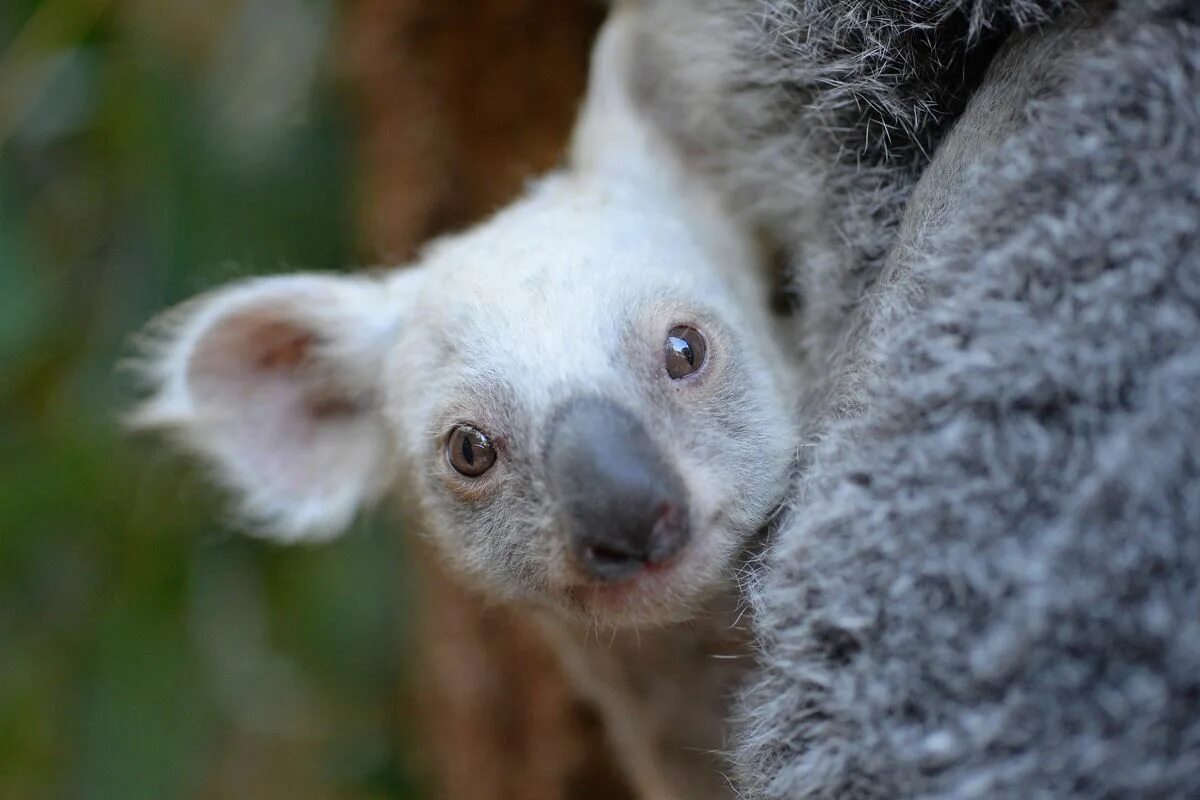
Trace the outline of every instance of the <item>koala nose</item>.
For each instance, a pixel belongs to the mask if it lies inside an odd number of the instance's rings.
[[[647,567],[662,564],[680,551],[689,539],[686,492],[680,477],[654,445],[641,424],[629,412],[609,400],[583,399],[571,402],[557,413],[546,444],[546,461],[551,482],[560,505],[562,522],[573,557],[592,576],[603,581],[618,581],[632,576]]]

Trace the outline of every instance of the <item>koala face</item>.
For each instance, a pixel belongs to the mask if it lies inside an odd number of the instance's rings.
[[[448,559],[495,597],[537,603],[583,619],[614,624],[659,623],[685,618],[706,595],[731,582],[735,558],[783,497],[793,446],[791,366],[772,327],[753,245],[702,185],[692,182],[628,101],[623,72],[628,36],[611,21],[594,54],[592,82],[567,169],[542,180],[520,201],[473,230],[436,244],[417,265],[374,276],[291,275],[252,280],[218,290],[170,312],[150,328],[142,361],[151,396],[133,416],[135,425],[164,429],[213,467],[215,478],[232,489],[248,528],[284,539],[326,537],[344,528],[359,508],[394,490]]]
[[[571,186],[548,186],[526,206],[436,250],[426,265],[410,318],[385,360],[383,405],[405,478],[399,482],[446,554],[503,597],[538,600],[599,620],[660,621],[684,616],[699,597],[730,580],[731,560],[781,500],[793,446],[788,365],[765,314],[766,300],[734,267],[750,258],[723,265],[686,228],[561,199]],[[545,232],[536,248],[525,238],[531,229]]]

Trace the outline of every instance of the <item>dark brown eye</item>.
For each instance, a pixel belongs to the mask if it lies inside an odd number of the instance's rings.
[[[457,471],[467,477],[477,477],[489,470],[496,460],[496,451],[487,435],[471,426],[460,425],[452,431],[447,444],[447,453],[451,466]]]
[[[681,379],[698,371],[704,363],[707,349],[705,339],[698,329],[687,326],[677,326],[668,333],[665,346],[665,364],[668,375],[673,379]]]

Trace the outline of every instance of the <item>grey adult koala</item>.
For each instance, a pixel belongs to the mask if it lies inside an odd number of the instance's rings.
[[[791,259],[806,315],[804,334],[817,383],[805,402],[809,440],[790,521],[780,530],[753,594],[764,665],[758,683],[744,695],[739,774],[747,796],[768,798],[1193,797],[1200,795],[1200,197],[1200,4],[1183,1],[1069,3],[1029,0],[706,2],[689,9],[662,1],[642,56],[672,77],[646,90],[676,131]],[[715,56],[703,64],[686,54],[702,46]]]

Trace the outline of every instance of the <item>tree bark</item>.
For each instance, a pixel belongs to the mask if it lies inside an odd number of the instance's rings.
[[[583,0],[356,0],[345,5],[344,61],[357,127],[359,236],[365,252],[378,262],[391,264],[410,259],[427,238],[468,225],[512,199],[530,177],[548,170],[560,159],[585,85],[587,54],[604,9]],[[555,658],[536,629],[514,611],[486,604],[447,572],[425,542],[410,545],[420,618],[416,623],[419,669],[414,706],[435,797],[477,800],[546,800],[600,798],[615,800],[632,796],[614,765],[597,717],[570,689]]]

